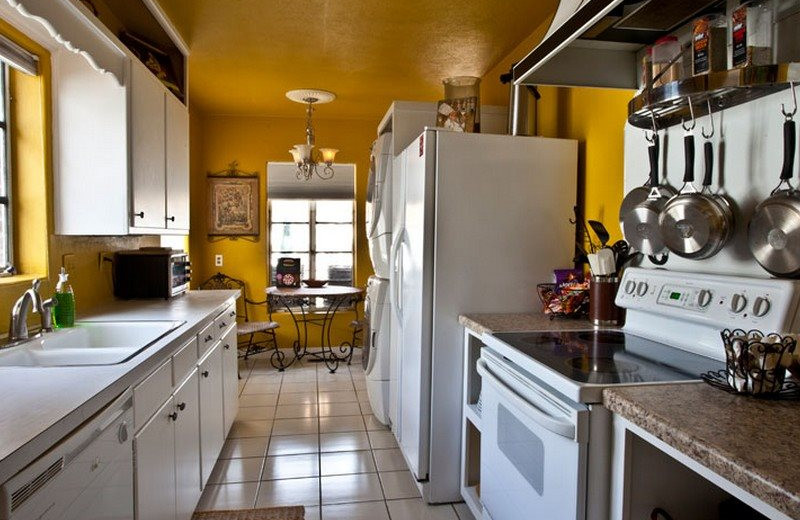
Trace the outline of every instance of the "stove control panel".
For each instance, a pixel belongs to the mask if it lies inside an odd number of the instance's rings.
[[[648,315],[693,321],[717,328],[758,328],[765,332],[780,332],[793,331],[800,326],[798,311],[800,304],[800,284],[796,281],[701,274],[649,269],[629,268],[625,272],[616,297],[616,305]]]

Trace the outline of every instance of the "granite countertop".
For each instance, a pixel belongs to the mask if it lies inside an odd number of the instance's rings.
[[[550,331],[565,330],[582,330],[594,328],[592,324],[588,319],[572,319],[556,318],[551,320],[549,316],[539,313],[499,313],[495,314],[466,314],[459,316],[459,323],[477,334],[488,334],[500,332],[522,332],[542,330]]]
[[[197,333],[208,317],[215,316],[236,299],[240,292],[235,290],[193,291],[172,300],[149,300],[117,301],[105,306],[102,311],[79,316],[80,320],[113,321],[161,320],[181,321],[185,323],[128,361],[117,365],[58,367],[0,367],[0,477],[0,484],[12,476],[109,403],[125,389],[138,382],[172,354],[174,350]]]
[[[604,403],[608,409],[648,432],[769,505],[793,518],[800,519],[800,437],[796,432],[800,421],[800,403],[788,401],[770,401],[729,394],[703,383],[690,384],[624,387],[604,390]]]

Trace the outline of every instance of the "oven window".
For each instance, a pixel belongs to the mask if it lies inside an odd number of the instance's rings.
[[[498,404],[497,427],[498,446],[500,450],[539,495],[543,495],[544,466],[544,446],[542,440],[537,436],[520,421],[506,408],[502,404]]]

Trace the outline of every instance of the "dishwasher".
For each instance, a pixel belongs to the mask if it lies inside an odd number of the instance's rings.
[[[126,520],[134,518],[133,491],[132,415],[132,390],[126,390],[112,402],[63,439],[46,453],[6,482],[0,488],[0,519],[5,520]]]

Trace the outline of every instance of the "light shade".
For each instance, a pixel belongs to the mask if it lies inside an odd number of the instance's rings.
[[[301,158],[299,162],[308,161],[311,159],[311,152],[314,146],[309,144],[298,144],[293,147],[298,151]]]
[[[333,163],[336,155],[339,150],[331,148],[319,148],[322,155],[323,162],[329,164]]]
[[[299,150],[295,148],[293,148],[289,150],[289,152],[292,156],[295,163],[299,164],[303,162],[302,156]]]

